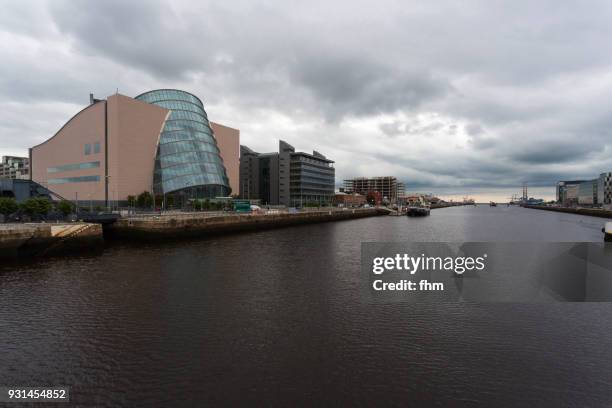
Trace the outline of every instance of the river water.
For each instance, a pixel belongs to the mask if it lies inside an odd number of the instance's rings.
[[[20,386],[70,385],[72,403],[84,406],[188,406],[248,404],[293,405],[506,406],[612,406],[612,303],[559,303],[537,304],[403,303],[373,304],[363,296],[360,268],[360,243],[366,241],[601,241],[603,219],[528,209],[482,206],[433,210],[427,218],[380,217],[295,227],[165,244],[112,244],[100,254],[0,266],[0,385]]]

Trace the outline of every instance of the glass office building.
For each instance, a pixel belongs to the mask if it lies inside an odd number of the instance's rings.
[[[231,191],[225,168],[204,107],[200,99],[189,93],[180,90],[164,89],[146,92],[134,98],[172,111],[165,122],[160,138],[155,161],[153,187],[155,194],[164,195],[171,193],[180,199],[199,198],[211,198],[230,195]]]
[[[240,165],[240,197],[247,199],[260,199],[262,204],[281,205],[296,207],[332,204],[334,195],[335,177],[334,162],[314,150],[312,154],[301,152],[296,152],[294,147],[284,141],[279,140],[279,153],[257,153],[245,146],[241,146]]]

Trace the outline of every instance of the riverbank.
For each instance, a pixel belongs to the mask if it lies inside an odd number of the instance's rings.
[[[98,224],[80,223],[56,224],[29,223],[25,224],[0,224],[0,258],[29,257],[35,257],[80,251],[97,248],[103,243],[103,233],[102,226]]]
[[[204,237],[209,235],[258,230],[280,228],[288,226],[355,219],[360,218],[387,215],[389,210],[377,208],[369,208],[365,209],[334,209],[288,213],[248,214],[241,215],[233,214],[218,214],[213,216],[195,213],[189,214],[179,214],[120,219],[111,225],[106,226],[104,230],[105,236],[111,239],[150,240]]]
[[[430,209],[437,209],[454,207],[469,206],[473,206],[473,204],[455,204],[446,203],[442,204],[432,204],[430,205]]]
[[[553,207],[533,205],[525,205],[524,207],[526,208],[559,212],[575,214],[584,215],[603,218],[607,218],[612,219],[612,211],[608,210],[593,208],[575,208],[557,207]]]

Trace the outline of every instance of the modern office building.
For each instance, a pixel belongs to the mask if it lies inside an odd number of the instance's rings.
[[[593,180],[588,180],[581,182],[578,186],[578,196],[577,201],[579,206],[590,206],[590,207],[598,205],[598,199],[597,195],[598,191],[598,178]]]
[[[278,153],[257,153],[245,146],[241,146],[240,169],[240,197],[247,199],[260,199],[262,204],[294,206],[317,205],[329,204],[333,201],[335,176],[334,162],[314,150],[312,154],[301,152],[296,152],[292,145],[280,140]]]
[[[587,206],[612,208],[612,172],[601,173],[597,179],[589,180],[561,181],[557,183],[557,202],[562,205],[570,207],[578,205],[583,206]]]
[[[556,194],[557,202],[564,206],[574,206],[578,204],[578,198],[579,188],[580,184],[587,180],[574,180],[572,181],[560,181],[557,183]]]
[[[597,180],[597,197],[598,205],[609,209],[612,205],[612,172],[608,172],[606,173],[601,173],[599,178]]]
[[[374,178],[361,177],[344,180],[344,186],[343,191],[346,193],[355,193],[367,196],[368,193],[379,193],[381,197],[382,202],[386,201],[392,203],[396,203],[400,197],[404,196],[405,192],[405,187],[404,183],[399,182],[396,177],[388,176],[383,177],[372,177]]]
[[[261,204],[274,205],[279,205],[279,153],[257,153],[245,146],[240,146],[240,197],[245,199],[254,200],[260,200]]]
[[[30,149],[31,178],[66,199],[93,202],[97,205],[126,204],[128,197],[147,191],[164,198],[172,196],[174,205],[180,206],[192,198],[209,198],[230,195],[231,185],[226,167],[232,170],[237,178],[239,135],[237,130],[210,123],[201,99],[187,92],[169,89],[161,89],[144,93],[134,98],[118,94],[113,95],[104,100],[95,99],[90,94],[90,105],[76,114],[50,139]],[[216,140],[214,130],[219,132],[221,143]]]
[[[29,179],[30,177],[29,169],[30,169],[28,157],[3,156],[0,164],[0,178],[9,179]]]

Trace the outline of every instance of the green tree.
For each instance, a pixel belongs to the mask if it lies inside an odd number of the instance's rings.
[[[136,203],[136,197],[132,195],[129,195],[127,198],[127,202],[129,207],[135,207]]]
[[[17,211],[19,207],[18,206],[15,199],[11,197],[0,197],[0,214],[4,215],[6,217],[5,218]]]
[[[161,208],[163,204],[163,199],[164,199],[163,195],[156,195],[155,198],[155,207],[157,208]]]
[[[193,201],[193,206],[194,210],[198,211],[202,210],[202,201],[198,199],[197,199]]]
[[[31,198],[23,202],[20,207],[27,214],[31,217],[35,218],[46,215],[50,211],[52,207],[51,203],[48,199],[39,197],[37,198]]]
[[[136,199],[136,203],[137,207],[142,208],[149,208],[152,206],[153,202],[153,197],[150,192],[146,191],[144,191],[138,195]]]
[[[166,195],[166,207],[171,208],[174,206],[174,195],[172,194],[168,194],[170,195]]]
[[[66,216],[73,212],[73,204],[66,200],[63,200],[58,203],[57,208],[64,216]]]

